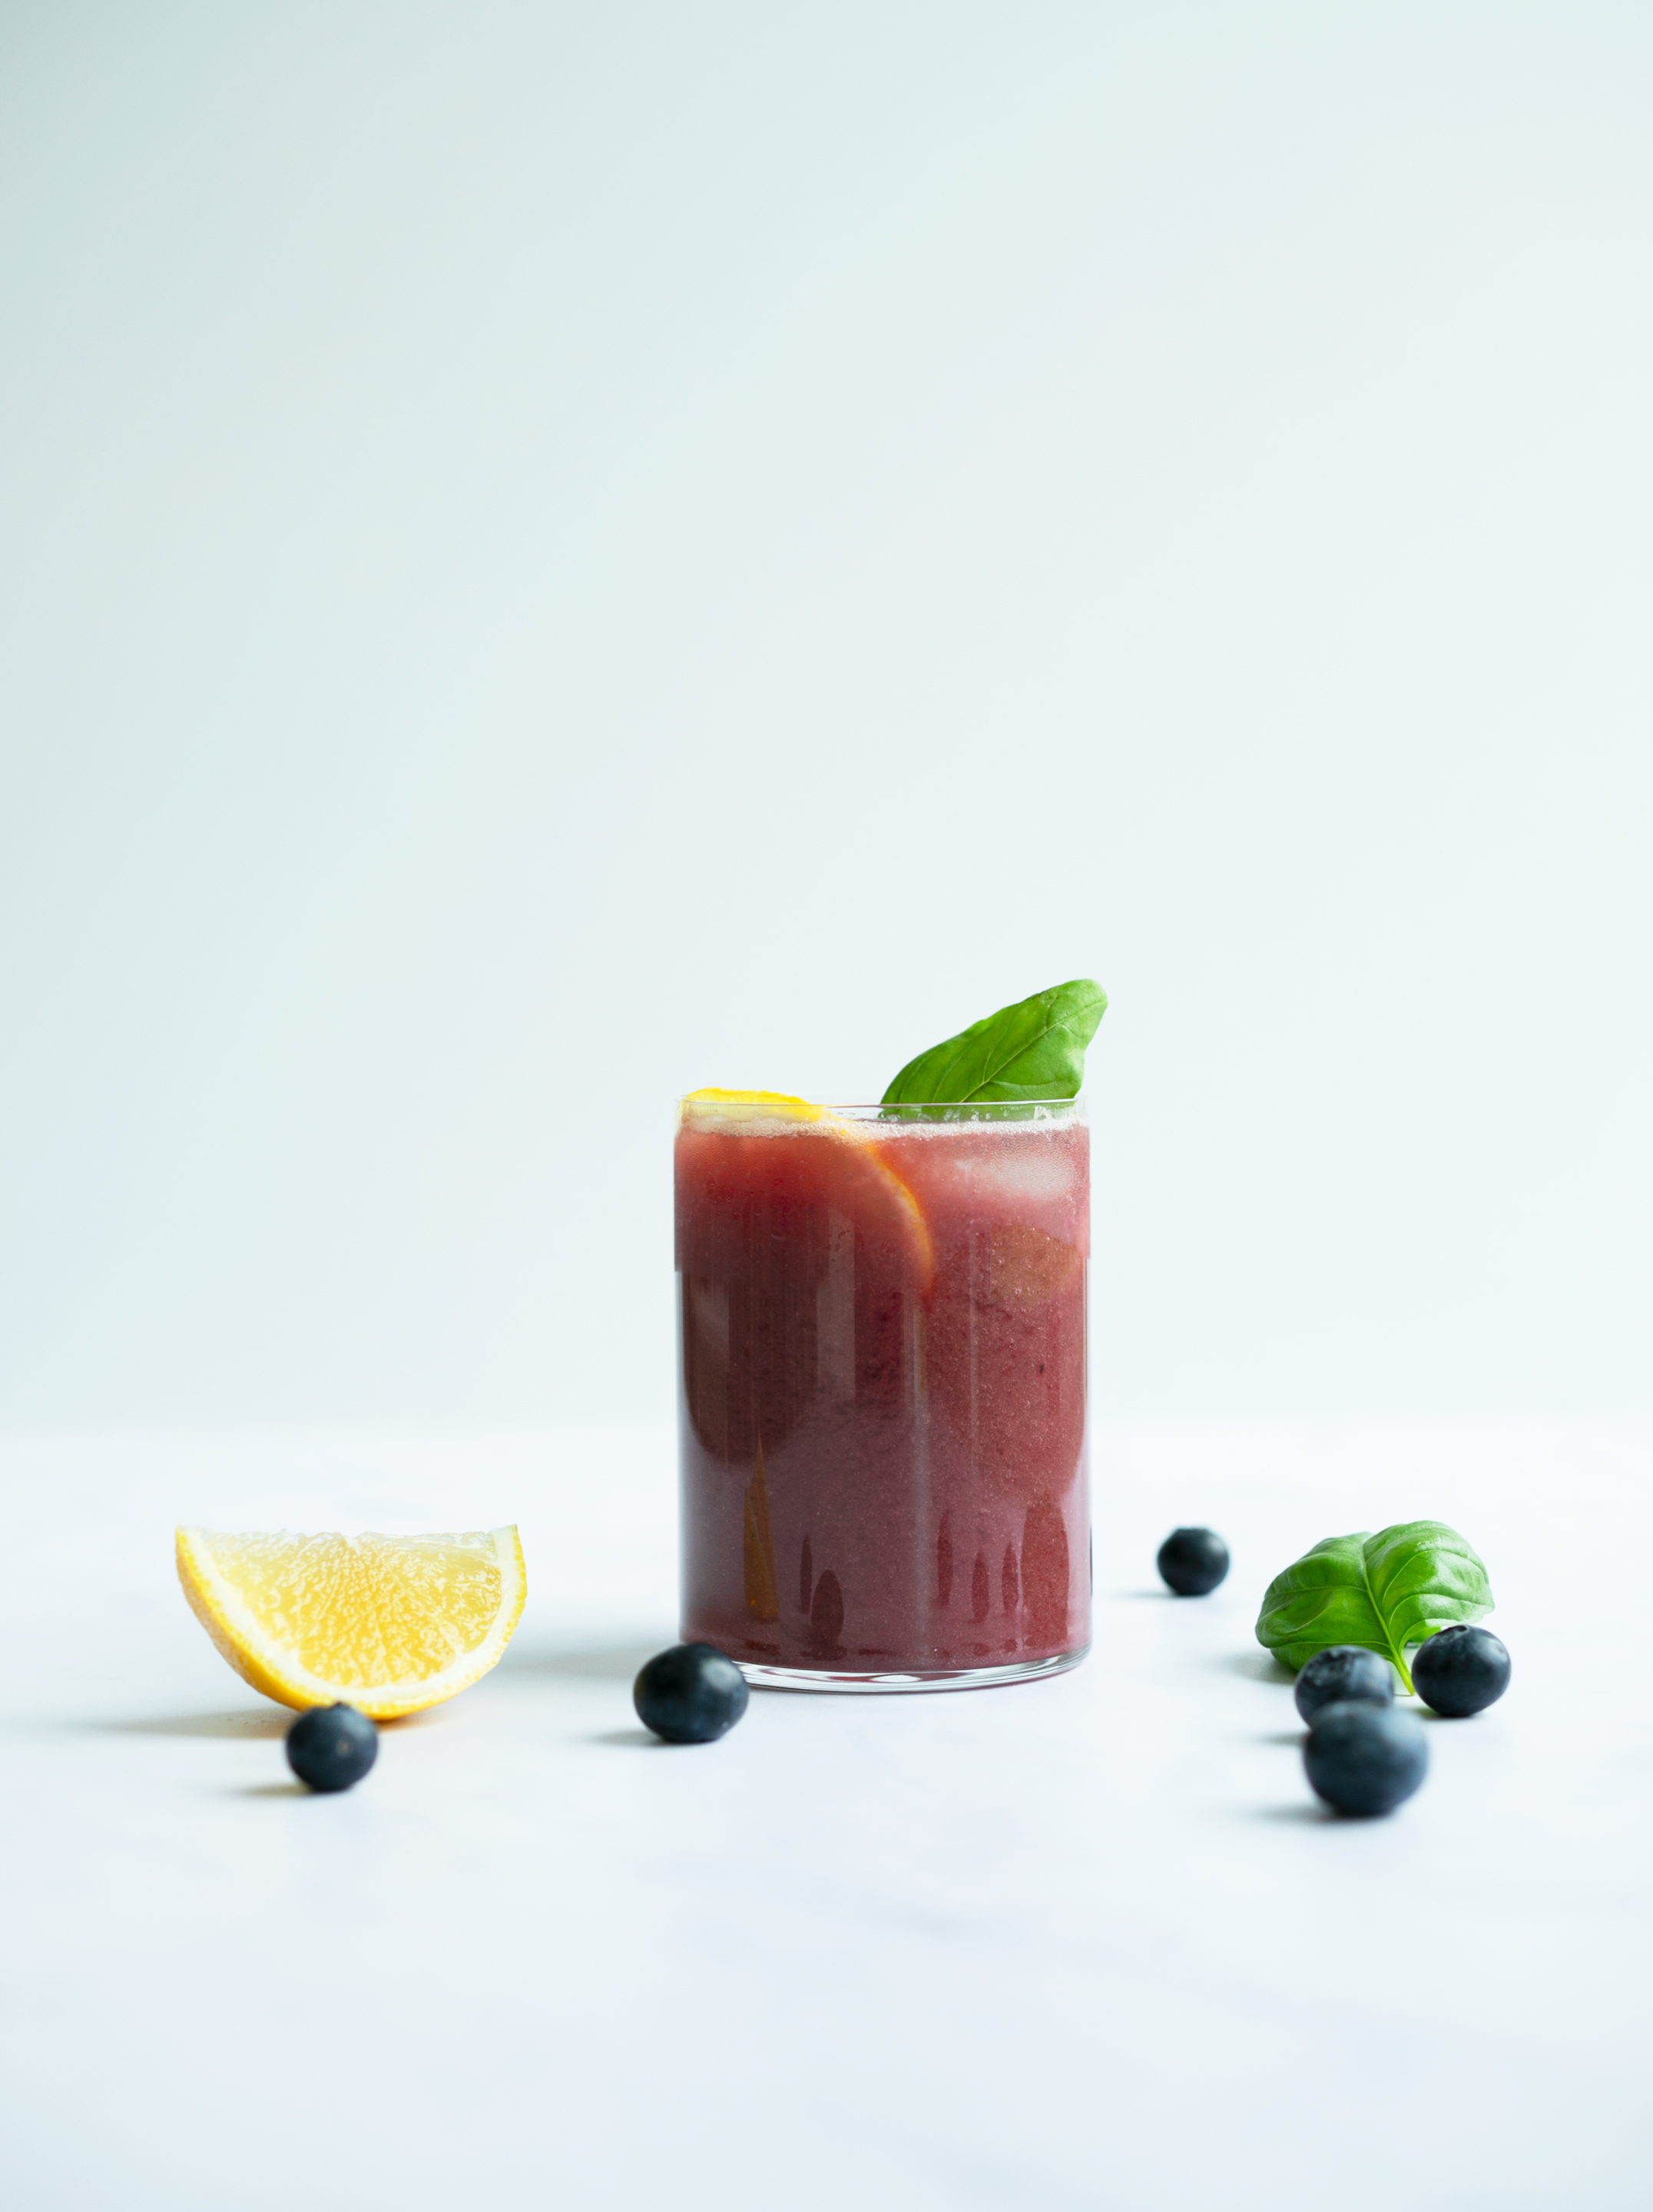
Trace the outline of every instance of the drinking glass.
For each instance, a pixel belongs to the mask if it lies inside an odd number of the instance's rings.
[[[679,1108],[675,1156],[684,1637],[725,1650],[753,1682],[801,1689],[875,1692],[982,1687],[1060,1671],[1083,1658],[1090,1637],[1091,1560],[1085,1430],[1089,1139],[1083,1102],[824,1107],[689,1098]]]

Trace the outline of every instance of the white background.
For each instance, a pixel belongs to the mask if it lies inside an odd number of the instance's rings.
[[[866,1097],[911,1054],[1012,997],[1093,972],[1115,1000],[1095,1049],[1099,1399],[1114,1413],[1607,1411],[1649,1403],[1649,592],[1653,584],[1653,18],[1640,6],[1291,5],[75,5],[0,9],[0,1419],[15,1425],[658,1419],[671,1391],[666,1146],[673,1096],[705,1082]]]

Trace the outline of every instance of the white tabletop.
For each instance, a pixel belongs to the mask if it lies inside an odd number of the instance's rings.
[[[635,1725],[629,1683],[643,1656],[674,1637],[672,1441],[639,1430],[447,1437],[10,1439],[0,1450],[11,1569],[6,1589],[3,2009],[0,2098],[8,2200],[25,2212],[236,2212],[484,2204],[922,2212],[958,2207],[1157,2212],[1305,2204],[1414,2212],[1605,2212],[1653,2201],[1647,2100],[1653,1756],[1646,1577],[1653,1551],[1653,1425],[1130,1428],[1097,1437],[1096,1651],[1069,1677],[994,1692],[879,1698],[763,1694],[722,1744],[669,1751]],[[378,1769],[349,1796],[312,1798],[289,1784],[280,1740],[287,1718],[230,1674],[184,1607],[170,1557],[178,1518],[234,1526],[448,1527],[520,1521],[530,1571],[528,1610],[497,1672],[448,1706],[385,1732]],[[1289,1687],[1251,1639],[1257,1597],[1270,1574],[1327,1534],[1426,1514],[1454,1522],[1487,1558],[1516,1674],[1505,1701],[1471,1723],[1431,1724],[1431,1772],[1421,1793],[1387,1822],[1326,1818],[1304,1784]],[[1217,1525],[1234,1547],[1231,1582],[1205,1601],[1171,1601],[1152,1575],[1159,1538],[1187,1520]]]

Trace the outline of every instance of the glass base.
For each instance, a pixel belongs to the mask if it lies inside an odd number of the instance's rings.
[[[819,1692],[890,1694],[979,1689],[1035,1680],[1073,1668],[1086,1656],[1090,1644],[1048,1657],[968,1668],[873,1672],[781,1667],[737,1659],[735,1663],[752,1687]]]

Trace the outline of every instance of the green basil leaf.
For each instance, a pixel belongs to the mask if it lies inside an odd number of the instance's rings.
[[[1365,1583],[1363,1554],[1368,1534],[1362,1533],[1324,1540],[1272,1581],[1265,1595],[1255,1631],[1258,1641],[1295,1672],[1317,1650],[1341,1644],[1356,1644],[1387,1653],[1387,1639]]]
[[[914,1059],[894,1078],[881,1102],[887,1105],[1071,1098],[1078,1094],[1083,1078],[1085,1053],[1107,1006],[1105,994],[1093,981],[1079,980],[1054,987],[996,1012]]]
[[[1394,1663],[1409,1694],[1412,1686],[1404,1652],[1445,1626],[1479,1620],[1493,1608],[1486,1568],[1471,1546],[1445,1523],[1424,1520],[1394,1525],[1373,1534],[1359,1534],[1325,1540],[1273,1579],[1265,1595],[1255,1632],[1258,1640],[1288,1668],[1298,1670],[1315,1652],[1340,1644],[1356,1644],[1378,1651]]]

